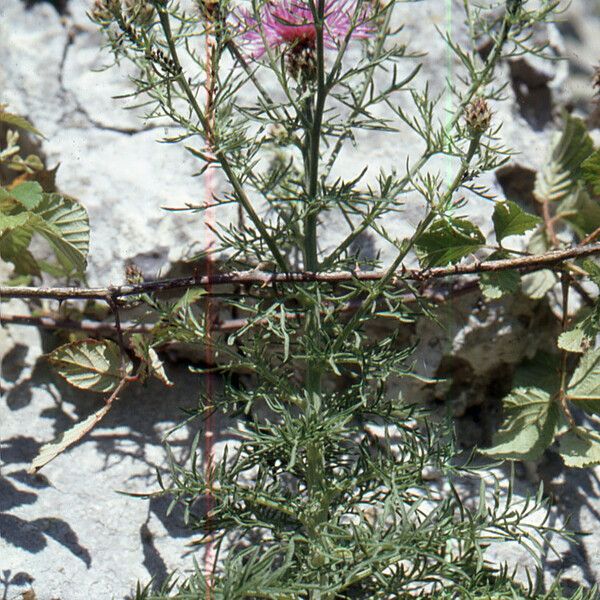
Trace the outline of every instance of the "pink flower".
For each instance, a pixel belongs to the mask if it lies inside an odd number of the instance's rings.
[[[297,51],[315,50],[316,46],[316,30],[312,13],[308,0],[275,0],[266,2],[261,11],[260,19],[265,37],[261,33],[258,19],[246,10],[241,11],[240,23],[243,28],[242,39],[253,58],[259,58],[266,52],[266,47],[275,48],[283,46],[285,50],[293,49]],[[325,0],[323,37],[324,47],[335,50],[352,29],[351,38],[364,39],[373,33],[373,27],[368,21],[367,11],[362,11],[353,26],[353,17],[358,9],[355,0]]]

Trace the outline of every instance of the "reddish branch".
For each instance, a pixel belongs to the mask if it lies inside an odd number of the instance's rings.
[[[22,298],[26,299],[41,298],[61,300],[74,299],[94,299],[109,302],[113,300],[143,294],[155,293],[179,289],[237,284],[266,286],[277,283],[341,283],[355,281],[377,281],[386,275],[385,271],[372,271],[302,272],[276,273],[254,270],[241,272],[217,273],[203,276],[195,275],[187,277],[158,280],[131,285],[113,286],[105,288],[49,287],[24,287],[0,286],[0,298]],[[600,243],[563,250],[558,250],[539,255],[491,261],[477,261],[473,263],[427,269],[403,269],[397,272],[396,283],[409,280],[421,282],[458,275],[473,275],[489,272],[513,270],[528,272],[554,267],[567,261],[586,257],[600,253]]]
[[[84,319],[80,320],[62,318],[56,315],[49,314],[35,316],[10,314],[2,316],[1,321],[3,325],[26,325],[53,330],[65,330],[80,331],[94,337],[116,337],[119,331],[115,324]],[[422,289],[423,299],[431,303],[439,304],[446,301],[469,293],[478,288],[477,281],[465,281],[458,285],[453,285],[450,289],[442,290]],[[213,322],[210,327],[211,332],[225,332],[236,331],[248,325],[251,321],[246,318],[232,318]],[[140,324],[129,322],[120,323],[122,335],[139,333],[140,334],[151,334],[156,326],[152,323]],[[347,302],[338,308],[338,312],[350,313],[358,308],[361,304],[360,300]],[[302,313],[287,312],[284,317],[291,320],[297,320],[303,317]],[[407,295],[402,298],[403,302],[408,303],[416,301],[415,295]],[[260,319],[252,322],[258,326],[268,324],[268,319]]]

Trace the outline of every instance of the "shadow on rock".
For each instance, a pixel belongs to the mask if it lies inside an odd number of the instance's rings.
[[[51,517],[47,518],[40,518],[29,521],[18,516],[5,513],[9,510],[36,503],[38,499],[38,493],[19,489],[6,477],[0,476],[0,539],[12,545],[23,549],[31,553],[38,553],[47,547],[47,537],[52,538],[85,563],[89,569],[91,562],[91,556],[87,549],[80,544],[76,534],[68,524],[61,519]],[[30,485],[25,472],[19,471],[16,474],[26,485]],[[35,476],[30,476],[34,487],[39,486],[39,481]]]
[[[13,575],[11,570],[6,569],[2,571],[2,575],[0,578],[0,585],[2,585],[3,593],[1,600],[8,600],[9,597],[14,597],[8,595],[12,587],[22,587],[31,585],[35,579],[30,574],[23,571],[19,571]]]

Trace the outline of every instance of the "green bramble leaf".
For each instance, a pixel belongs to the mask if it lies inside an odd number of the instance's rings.
[[[417,239],[416,248],[422,265],[427,268],[446,265],[458,262],[463,257],[475,252],[485,244],[485,238],[477,226],[464,219],[456,218],[451,220],[441,219],[436,221]]]
[[[108,412],[113,404],[105,404],[104,406],[84,420],[80,422],[61,434],[53,441],[43,446],[38,454],[31,463],[28,473],[34,474],[59,455],[70,446],[84,437]]]
[[[41,276],[41,271],[40,266],[35,258],[27,248],[29,245],[29,239],[25,245],[21,242],[27,237],[26,228],[18,228],[3,235],[0,239],[0,258],[5,261],[13,264],[15,269],[15,275],[34,275]]]
[[[577,118],[565,113],[563,130],[553,142],[551,154],[544,166],[537,175],[534,190],[534,194],[538,201],[546,201],[559,202],[565,198],[574,191],[578,184],[581,164],[593,153],[593,142],[582,119]]]
[[[557,214],[561,216],[564,220],[570,223],[576,232],[581,238],[597,229],[600,225],[600,203],[596,200],[592,199],[587,191],[581,187],[577,187],[572,193],[567,196],[560,204],[557,210]]]
[[[480,274],[479,283],[480,289],[485,297],[491,300],[495,300],[500,298],[505,294],[512,294],[519,290],[521,283],[521,277],[519,273],[515,271],[492,271]],[[491,254],[486,260],[491,261],[504,259],[509,257],[509,253],[502,251],[498,251]]]
[[[600,150],[596,150],[581,164],[581,175],[585,182],[590,186],[591,190],[594,195],[600,195]]]
[[[590,433],[588,437],[584,432],[579,433],[570,431],[560,437],[558,441],[559,447],[559,452],[563,459],[565,465],[569,467],[582,468],[593,466],[600,464],[600,440]]]
[[[519,273],[515,271],[501,271],[497,272],[490,272],[482,274],[479,281],[480,288],[484,296],[492,301],[500,298],[506,294],[511,294],[517,292],[521,285],[521,278]]]
[[[516,369],[513,380],[513,388],[521,388],[536,387],[544,390],[552,396],[559,390],[560,384],[559,370],[561,362],[559,354],[551,353],[540,351],[531,359],[524,360]]]
[[[151,347],[149,347],[147,341],[143,335],[139,334],[135,334],[131,336],[132,347],[135,354],[145,365],[145,368],[149,374],[160,380],[163,384],[169,387],[173,386],[173,382],[170,381],[164,369],[164,364],[160,359],[156,351]]]
[[[29,181],[20,184],[10,190],[8,193],[22,205],[26,210],[34,210],[42,200],[43,192],[42,186],[37,181]]]
[[[7,125],[17,127],[40,137],[44,138],[43,134],[30,123],[26,118],[10,113],[5,110],[7,104],[0,104],[0,122],[6,123]]]
[[[493,437],[492,447],[478,450],[484,455],[511,460],[532,460],[540,457],[545,449],[551,444],[555,433],[558,420],[558,409],[549,392],[538,387],[514,388],[502,403],[507,417],[502,427]]]
[[[63,345],[49,354],[48,359],[56,368],[59,374],[75,387],[100,393],[112,392],[122,379],[124,374],[130,374],[132,370],[132,364],[128,357],[124,357],[124,373],[121,364],[121,353],[119,347],[112,341],[84,340]]]
[[[31,222],[35,230],[47,239],[52,246],[58,259],[65,268],[81,273],[85,270],[88,251],[90,230],[87,212],[83,206],[75,200],[55,194],[45,194],[42,201],[36,208],[34,212],[35,219]]]
[[[588,258],[582,261],[582,266],[589,276],[592,281],[600,288],[600,265],[597,264],[591,259]]]
[[[514,235],[521,235],[538,226],[542,222],[540,218],[526,212],[518,206],[515,202],[509,201],[505,201],[496,203],[492,218],[497,241],[500,242],[506,237]]]
[[[542,299],[550,289],[557,283],[557,279],[554,273],[548,269],[545,269],[522,276],[522,289],[524,294],[531,299]]]
[[[574,402],[577,406],[590,413],[600,413],[600,348],[586,352],[581,358],[578,366],[570,379],[567,389],[567,396],[570,402]]]
[[[573,353],[581,353],[585,352],[590,343],[590,339],[586,335],[584,331],[578,326],[573,329],[562,333],[558,338],[558,347],[563,350]]]
[[[19,213],[14,215],[10,215],[0,212],[0,235],[2,235],[9,231],[19,228],[23,226],[28,222],[30,217],[29,213],[25,212]]]
[[[14,265],[15,275],[32,275],[41,276],[41,267],[28,249],[31,240],[32,232],[31,228],[25,226],[19,227],[7,232],[0,237],[0,258],[6,262],[10,262]]]

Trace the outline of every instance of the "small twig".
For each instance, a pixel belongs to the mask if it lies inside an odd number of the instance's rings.
[[[553,246],[556,247],[560,246],[560,241],[557,236],[554,225],[556,220],[552,217],[550,211],[549,202],[547,199],[543,199],[541,202],[543,221],[544,219],[544,225],[547,233]]]
[[[86,319],[81,321],[77,321],[72,319],[63,319],[50,315],[37,316],[21,315],[2,315],[1,321],[3,325],[25,325],[54,330],[67,330],[80,331],[95,336],[104,337],[115,336],[117,333],[115,325]],[[151,333],[154,325],[138,325],[126,322],[121,324],[122,332],[126,334],[138,333],[143,334]]]
[[[560,377],[560,388],[558,394],[558,401],[563,414],[571,428],[576,428],[576,423],[568,404],[567,383],[568,352],[565,350],[561,350]],[[562,310],[561,329],[563,333],[567,330],[568,320],[569,283],[570,279],[569,274],[565,271],[562,275],[561,281],[562,289]]]
[[[116,325],[85,319],[81,321],[70,319],[63,319],[51,314],[34,316],[9,314],[2,316],[2,325],[15,325],[32,326],[52,330],[65,330],[80,331],[91,336],[106,337],[112,337],[117,335]],[[462,282],[460,286],[452,286],[449,290],[439,291],[428,289],[421,290],[423,299],[434,304],[440,304],[472,292],[479,287],[476,280]],[[210,325],[210,330],[215,333],[236,331],[248,325],[250,321],[245,318],[233,318],[219,321]],[[122,335],[129,335],[135,333],[148,335],[153,332],[155,324],[136,324],[132,322],[121,322]],[[349,302],[337,309],[339,313],[351,312],[360,306],[361,300]],[[415,295],[408,294],[401,298],[402,302],[409,303],[416,301]],[[292,320],[301,318],[301,313],[288,313],[284,316]],[[258,325],[267,324],[268,319],[254,321]]]
[[[209,275],[158,280],[135,284],[129,284],[108,288],[46,287],[26,287],[0,286],[0,298],[43,298],[59,300],[74,299],[93,299],[106,301],[109,296],[115,299],[141,294],[156,293],[180,289],[221,285],[241,284],[266,286],[275,283],[293,283],[298,284],[311,282],[330,283],[341,283],[353,281],[378,281],[390,275],[387,271],[345,271],[317,273],[307,271],[280,273],[253,270],[241,272],[217,273]],[[476,275],[481,273],[514,270],[529,272],[544,269],[572,260],[600,254],[600,243],[589,246],[579,246],[565,250],[552,251],[541,255],[519,257],[494,261],[486,261],[427,269],[413,269],[399,268],[395,276],[398,283],[404,280],[424,281],[462,275]]]
[[[579,245],[584,246],[589,244],[595,241],[600,235],[600,227],[598,227],[591,233],[580,241]]]
[[[107,297],[107,301],[114,315],[115,321],[115,328],[117,336],[117,340],[119,345],[121,358],[121,372],[124,378],[126,374],[126,351],[123,336],[117,299],[112,294]]]

